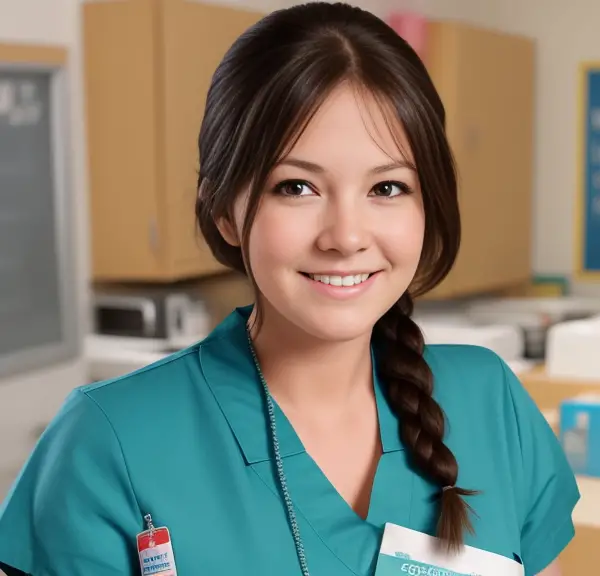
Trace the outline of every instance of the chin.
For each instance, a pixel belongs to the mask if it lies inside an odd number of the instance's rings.
[[[374,326],[379,317],[375,315],[369,315],[364,311],[350,311],[342,309],[325,311],[321,310],[310,311],[303,309],[297,319],[295,324],[305,332],[316,339],[332,343],[350,341],[370,336]]]

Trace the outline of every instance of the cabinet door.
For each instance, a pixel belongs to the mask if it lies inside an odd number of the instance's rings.
[[[447,108],[449,137],[455,154],[459,173],[459,191],[463,229],[462,247],[455,268],[443,285],[434,293],[438,296],[452,296],[497,290],[531,279],[533,156],[534,71],[534,45],[527,39],[453,23],[438,23],[432,27],[431,71]]]
[[[160,140],[163,144],[164,172],[161,176],[164,186],[163,204],[170,276],[176,278],[210,273],[221,269],[211,255],[195,227],[194,206],[197,191],[198,159],[197,141],[206,98],[212,76],[223,56],[238,36],[263,16],[256,12],[183,0],[161,0],[161,38],[163,103],[162,129],[164,133]]]
[[[121,2],[103,2],[83,3],[83,13],[90,192],[90,216],[92,236],[93,279],[98,280],[139,280],[155,278],[160,272],[164,256],[160,242],[161,216],[157,172],[157,91],[155,67],[156,52],[154,3],[143,0],[126,0]]]

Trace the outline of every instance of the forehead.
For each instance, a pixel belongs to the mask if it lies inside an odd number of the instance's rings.
[[[390,159],[412,161],[412,157],[404,129],[390,106],[383,106],[367,90],[358,90],[349,84],[345,83],[335,89],[320,107],[290,152],[294,157],[298,156],[306,160],[313,160],[326,167],[328,163],[332,165],[351,165],[357,169],[365,167],[371,168],[375,164],[389,163]]]

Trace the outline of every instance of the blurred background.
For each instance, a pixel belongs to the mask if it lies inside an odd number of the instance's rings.
[[[246,280],[220,269],[195,232],[193,211],[197,167],[196,140],[209,78],[227,48],[243,30],[271,10],[296,4],[285,0],[224,0],[212,3],[186,0],[0,0],[0,501],[41,433],[73,387],[130,372],[200,339],[235,306],[249,303],[253,298]],[[577,538],[564,557],[566,576],[574,575],[600,559],[600,511],[600,43],[597,27],[600,5],[596,0],[366,0],[355,3],[385,19],[420,52],[447,107],[449,136],[457,158],[464,229],[463,247],[454,272],[434,293],[418,302],[416,316],[428,342],[472,343],[492,348],[511,365],[560,437],[585,495],[576,511]]]

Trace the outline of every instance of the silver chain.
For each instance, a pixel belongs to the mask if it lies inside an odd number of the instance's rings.
[[[291,529],[301,570],[303,576],[310,576],[303,543],[298,524],[292,499],[288,488],[277,432],[274,402],[263,374],[257,357],[249,330],[247,330],[248,343],[252,357],[264,391],[267,407],[272,446],[276,465],[278,480],[280,488],[286,508],[289,522]]]

